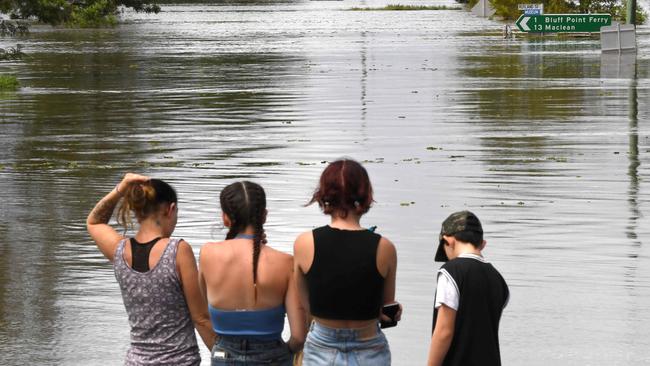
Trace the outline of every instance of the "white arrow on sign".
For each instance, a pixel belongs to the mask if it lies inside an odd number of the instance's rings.
[[[520,23],[521,28],[525,31],[530,31],[530,29],[527,25],[527,23],[530,19],[530,17],[524,17]]]

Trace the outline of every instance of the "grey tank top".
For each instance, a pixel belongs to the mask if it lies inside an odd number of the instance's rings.
[[[114,257],[114,268],[116,279],[120,286],[123,300],[131,328],[131,345],[126,356],[125,365],[200,365],[200,357],[194,328],[176,269],[176,255],[180,239],[170,239],[158,263],[147,272],[137,272],[128,265],[124,259],[124,248],[129,239],[124,239],[119,244]]]

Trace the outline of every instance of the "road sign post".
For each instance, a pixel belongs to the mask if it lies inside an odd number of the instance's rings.
[[[601,27],[611,25],[611,14],[558,14],[530,15],[522,14],[515,23],[519,30],[523,32],[550,33],[576,33],[599,32]]]

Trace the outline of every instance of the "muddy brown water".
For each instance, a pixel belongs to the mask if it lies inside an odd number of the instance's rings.
[[[90,241],[83,225],[88,211],[129,170],[169,180],[180,194],[180,220],[175,234],[189,241],[197,253],[202,243],[225,236],[219,222],[218,193],[227,183],[246,178],[263,184],[269,198],[269,220],[266,228],[270,244],[289,253],[296,234],[327,222],[315,206],[304,207],[326,162],[347,155],[366,163],[376,192],[376,203],[363,222],[397,243],[399,262],[397,297],[404,305],[403,322],[387,332],[395,365],[421,365],[426,361],[436,269],[433,254],[440,222],[452,211],[470,208],[483,219],[488,245],[484,254],[506,277],[513,295],[500,324],[503,365],[650,365],[650,283],[649,162],[650,46],[649,27],[639,27],[637,59],[600,57],[598,38],[518,37],[513,41],[501,38],[502,23],[476,18],[464,11],[350,12],[352,6],[383,6],[387,2],[346,0],[227,4],[167,5],[159,15],[124,14],[125,23],[111,30],[77,30],[36,27],[27,37],[0,39],[4,47],[20,42],[27,56],[21,61],[1,63],[1,72],[17,75],[23,87],[16,93],[0,93],[0,364],[119,365],[128,346],[128,324],[112,269]],[[453,2],[428,3],[455,6]]]

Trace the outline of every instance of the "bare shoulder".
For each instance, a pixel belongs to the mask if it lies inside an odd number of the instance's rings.
[[[294,253],[298,250],[304,250],[306,249],[313,244],[314,238],[313,240],[313,235],[312,231],[308,231],[300,234],[298,236],[295,240],[294,245]]]
[[[397,255],[395,245],[388,239],[384,237],[381,237],[378,247],[377,252],[377,257],[378,267],[384,275],[389,268],[394,268],[396,264],[397,260]]]
[[[201,259],[205,259],[210,258],[222,256],[226,253],[225,249],[227,245],[226,241],[221,241],[219,242],[208,242],[202,245],[200,251],[199,255]]]
[[[396,252],[395,246],[392,241],[391,241],[387,238],[382,236],[380,239],[379,244],[379,250],[385,251],[389,253],[392,252]]]
[[[276,260],[283,262],[293,262],[293,257],[292,255],[279,250],[265,244],[264,248],[270,256],[271,256]]]
[[[211,242],[206,242],[206,243],[202,245],[201,250],[210,251],[218,251],[225,247],[227,244],[227,240],[223,240],[225,241]]]
[[[194,253],[192,248],[190,244],[186,241],[182,239],[179,242],[178,246],[177,255],[178,258],[187,258],[192,257],[190,258],[194,259]]]
[[[187,251],[185,250],[190,250],[192,249],[190,244],[186,241],[184,239],[180,239],[178,248],[179,252],[181,250]]]

